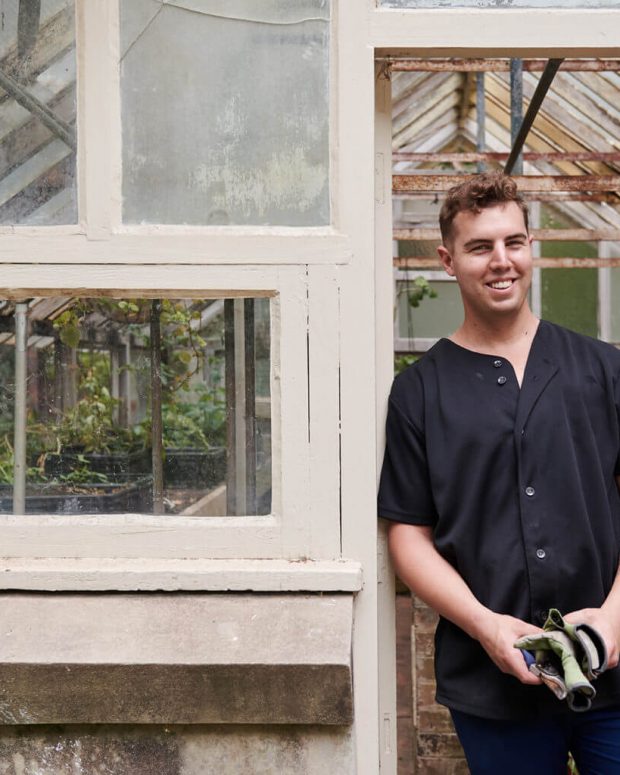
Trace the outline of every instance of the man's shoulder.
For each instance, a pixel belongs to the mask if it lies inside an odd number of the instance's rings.
[[[401,371],[394,379],[394,388],[403,389],[408,389],[415,385],[422,386],[428,378],[449,363],[449,359],[447,355],[446,339],[440,339],[427,351],[419,356],[416,360]]]
[[[589,356],[606,361],[613,367],[620,369],[620,350],[615,345],[573,330],[549,321],[542,321],[546,337],[553,350],[559,350],[558,355],[563,351],[573,353],[578,356]]]

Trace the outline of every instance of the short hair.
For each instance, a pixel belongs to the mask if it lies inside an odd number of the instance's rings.
[[[501,172],[496,171],[477,174],[467,178],[464,182],[453,187],[449,190],[440,211],[439,222],[443,244],[453,237],[453,221],[459,212],[470,212],[476,214],[489,207],[514,202],[519,206],[523,214],[526,231],[528,230],[528,206],[518,192],[516,183],[512,178]]]

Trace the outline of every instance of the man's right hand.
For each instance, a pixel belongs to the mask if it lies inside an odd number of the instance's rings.
[[[492,660],[502,672],[513,675],[522,683],[534,685],[541,684],[541,679],[533,675],[529,670],[524,659],[522,651],[516,648],[514,644],[520,637],[543,632],[540,628],[511,616],[499,614],[489,611],[479,624],[475,635]]]

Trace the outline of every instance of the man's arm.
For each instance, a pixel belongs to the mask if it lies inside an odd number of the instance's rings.
[[[608,664],[611,669],[618,665],[620,652],[620,564],[613,585],[603,605],[599,608],[590,608],[578,610],[570,613],[565,617],[567,621],[574,623],[587,623],[596,629],[604,639],[608,654]],[[620,475],[615,479],[620,492]]]
[[[438,553],[433,544],[431,528],[400,523],[389,523],[388,540],[391,555],[397,575],[416,595],[442,616],[451,621],[480,643],[500,670],[513,675],[525,684],[539,684],[540,680],[528,671],[521,652],[513,646],[519,637],[541,631],[537,627],[510,616],[494,613],[479,602],[456,570]]]

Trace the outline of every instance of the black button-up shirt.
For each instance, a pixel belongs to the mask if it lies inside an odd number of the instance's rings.
[[[379,494],[379,516],[403,523],[432,526],[435,548],[457,570],[480,602],[491,609],[541,626],[551,606],[565,613],[585,607],[600,607],[613,584],[620,557],[620,496],[614,478],[620,474],[620,350],[541,320],[531,348],[521,388],[507,358],[476,353],[444,339],[395,379],[389,402],[386,447]],[[513,718],[563,710],[565,703],[559,703],[545,687],[526,686],[497,669],[481,646],[450,622],[441,618],[436,637],[437,701],[459,710],[492,718]],[[610,670],[597,680],[595,708],[620,701],[620,670]]]

